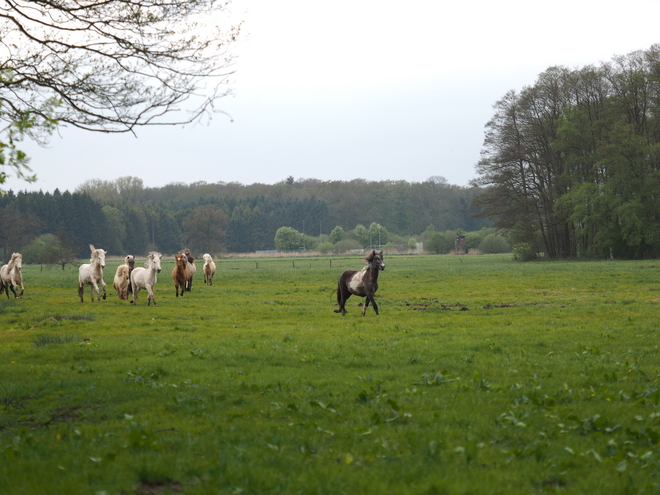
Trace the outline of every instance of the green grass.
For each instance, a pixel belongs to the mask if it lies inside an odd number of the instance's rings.
[[[659,267],[650,262],[571,262],[515,263],[505,256],[388,256],[377,296],[381,316],[360,317],[359,298],[350,298],[346,317],[334,313],[336,280],[343,270],[362,266],[358,257],[242,260],[219,260],[213,287],[206,287],[198,275],[191,292],[177,299],[170,275],[174,260],[165,262],[156,289],[157,307],[147,307],[143,290],[135,307],[110,292],[107,301],[80,303],[76,291],[77,271],[24,266],[25,296],[19,300],[0,299],[0,494],[332,493],[367,494],[656,493],[660,492]],[[116,264],[105,268],[105,280],[110,283]]]

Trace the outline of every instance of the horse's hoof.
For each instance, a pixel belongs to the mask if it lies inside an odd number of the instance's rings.
[[[106,300],[106,294],[103,295],[103,300]]]

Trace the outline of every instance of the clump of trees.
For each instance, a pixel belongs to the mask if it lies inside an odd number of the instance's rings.
[[[511,251],[511,245],[505,234],[496,232],[494,228],[484,228],[479,231],[466,233],[460,229],[437,232],[432,224],[416,238],[408,238],[394,234],[389,234],[386,229],[378,224],[373,223],[368,230],[362,225],[357,225],[354,229],[347,231],[338,226],[333,229],[334,235],[313,237],[302,233],[290,227],[281,227],[277,232],[275,238],[276,250],[281,251],[293,251],[312,250],[327,254],[339,254],[357,250],[372,249],[385,249],[402,252],[417,251],[418,243],[423,246],[423,251],[438,254],[445,254],[459,251],[463,253],[476,252],[487,254],[506,253]],[[466,240],[465,245],[457,249],[457,236],[464,236]],[[381,230],[381,236],[373,235]]]
[[[473,204],[481,209],[480,214],[492,218],[498,227],[507,229],[520,259],[533,258],[541,254],[549,258],[601,258],[613,256],[627,258],[657,257],[660,253],[660,100],[660,45],[653,45],[648,50],[615,57],[608,62],[576,69],[552,67],[541,73],[534,84],[519,91],[510,91],[494,105],[495,113],[487,125],[481,160],[477,166],[478,178],[474,183],[484,188]]]
[[[451,186],[435,177],[423,183],[353,181],[349,182],[289,181],[272,185],[256,184],[249,185],[217,183],[170,184],[161,188],[147,188],[137,177],[121,177],[113,181],[91,180],[82,184],[73,192],[10,193],[0,197],[0,238],[4,257],[27,246],[35,237],[45,234],[55,235],[79,257],[87,258],[89,244],[103,247],[112,255],[142,255],[153,250],[172,254],[187,246],[198,255],[207,252],[216,255],[226,252],[253,252],[259,250],[321,250],[325,252],[342,252],[373,246],[395,246],[404,250],[429,240],[423,234],[428,224],[434,224],[440,232],[453,230],[476,231],[492,224],[488,219],[472,217],[468,206],[480,188]],[[285,241],[277,231],[283,226],[298,232]],[[420,224],[419,217],[428,220],[427,224]],[[344,199],[352,205],[348,208],[343,204]]]

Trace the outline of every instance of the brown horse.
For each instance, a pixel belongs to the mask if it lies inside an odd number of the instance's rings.
[[[379,271],[385,269],[382,251],[377,251],[373,250],[363,259],[368,263],[361,271],[351,270],[344,271],[338,280],[337,297],[337,301],[340,308],[335,310],[336,313],[342,313],[343,317],[346,313],[345,304],[350,296],[354,295],[366,298],[362,311],[364,317],[370,302],[377,316],[379,315],[378,307],[374,299],[374,296],[378,288],[378,279]]]
[[[189,278],[188,263],[185,254],[176,254],[175,256],[176,264],[172,272],[172,277],[174,281],[176,296],[178,299],[179,295],[179,289],[180,287],[181,296],[184,297],[184,291]]]
[[[195,258],[193,257],[189,248],[186,248],[180,252],[186,257],[187,262],[188,278],[186,282],[185,289],[187,291],[191,291],[192,284],[194,275],[195,275],[196,271]]]

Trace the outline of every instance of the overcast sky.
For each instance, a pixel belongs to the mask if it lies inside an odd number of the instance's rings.
[[[93,178],[111,180],[128,175],[142,178],[146,187],[158,187],[174,182],[205,182],[276,183],[289,177],[325,180],[402,180],[419,183],[433,176],[444,176],[451,184],[466,185],[473,178],[484,136],[484,125],[492,116],[492,105],[508,91],[533,84],[540,73],[554,65],[576,68],[611,60],[613,56],[646,49],[660,40],[657,22],[660,17],[660,1],[557,0],[545,3],[520,0],[453,2],[438,0],[336,0],[329,2],[306,0],[233,0],[232,9],[244,22],[243,38],[235,48],[237,57],[232,87],[235,94],[219,104],[233,119],[217,114],[209,124],[139,130],[137,135],[107,135],[62,128],[45,149],[32,144],[23,145],[40,180],[33,185],[10,178],[4,189],[23,190],[74,190],[80,183]]]

